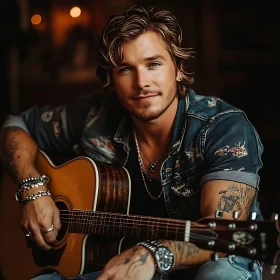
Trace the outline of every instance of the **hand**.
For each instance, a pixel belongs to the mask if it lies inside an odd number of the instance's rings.
[[[31,232],[31,237],[26,238],[32,238],[39,247],[45,250],[51,249],[50,244],[56,241],[56,238],[61,227],[60,220],[60,213],[53,200],[50,196],[45,196],[30,202],[22,207],[22,211],[21,224],[23,229],[25,233]],[[43,232],[51,228],[53,224],[53,229],[46,233]]]
[[[130,280],[128,279],[135,280],[150,280],[154,276],[155,270],[155,262],[153,257],[150,252],[145,248],[141,246],[135,246],[125,251],[111,259],[106,265],[99,276],[96,280]]]

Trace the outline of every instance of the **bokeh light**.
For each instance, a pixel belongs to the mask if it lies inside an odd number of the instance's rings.
[[[78,7],[73,7],[70,11],[71,18],[72,17],[79,17],[81,13],[81,9]]]
[[[32,16],[31,19],[32,24],[36,25],[41,23],[41,16],[38,14],[36,14]]]

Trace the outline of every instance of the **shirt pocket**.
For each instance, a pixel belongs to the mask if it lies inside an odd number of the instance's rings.
[[[171,189],[173,193],[181,197],[189,197],[196,193],[200,191],[200,187],[198,179],[196,179],[200,176],[198,176],[196,168],[192,168],[187,171],[181,172],[175,172],[171,182]]]

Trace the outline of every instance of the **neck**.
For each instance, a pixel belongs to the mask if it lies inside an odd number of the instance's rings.
[[[165,147],[168,145],[171,133],[173,124],[177,110],[178,102],[178,98],[175,98],[171,105],[167,109],[160,117],[154,120],[147,122],[141,121],[133,117],[134,126],[137,134],[138,140],[147,145],[151,147]]]

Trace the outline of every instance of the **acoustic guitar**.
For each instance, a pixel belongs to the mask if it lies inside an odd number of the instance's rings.
[[[84,273],[100,269],[111,258],[140,240],[147,239],[165,239],[192,242],[202,249],[249,257],[253,259],[276,265],[279,255],[279,223],[276,214],[274,219],[262,221],[243,221],[219,219],[206,219],[196,222],[164,218],[130,215],[129,211],[131,191],[130,177],[126,169],[122,167],[98,163],[86,157],[79,157],[58,166],[54,165],[47,155],[40,150],[36,160],[36,165],[41,174],[47,175],[50,179],[48,187],[60,211],[62,226],[56,242],[50,251],[44,251],[35,246],[24,234],[20,226],[20,206],[15,199],[16,186],[7,173],[3,174],[1,184],[0,217],[0,243],[0,258],[1,272],[6,280],[28,280],[38,275],[52,271],[56,271],[68,277],[74,277]]]

